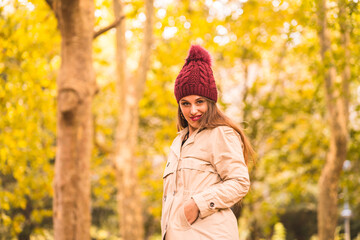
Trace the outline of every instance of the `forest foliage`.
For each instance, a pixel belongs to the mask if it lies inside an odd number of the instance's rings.
[[[177,105],[173,93],[174,81],[183,64],[191,44],[201,44],[213,55],[213,69],[220,93],[219,104],[228,115],[244,128],[257,153],[257,162],[249,165],[252,183],[251,192],[244,198],[239,225],[241,239],[285,239],[309,239],[317,234],[316,213],[318,188],[317,184],[329,146],[329,130],[327,126],[322,63],[319,54],[315,2],[308,0],[239,0],[173,1],[155,0],[154,42],[145,93],[139,105],[140,117],[137,154],[138,173],[142,195],[144,226],[147,238],[157,236],[160,231],[162,184],[162,173],[171,142],[176,135],[176,121]],[[44,0],[5,0],[0,2],[0,227],[0,239],[25,239],[28,235],[35,239],[49,239],[52,235],[52,208],[54,167],[56,146],[56,130],[57,76],[60,65],[60,35],[55,16]],[[109,153],[99,146],[113,147],[118,113],[116,91],[115,28],[93,40],[94,64],[99,91],[93,102],[94,136],[94,147],[91,162],[92,224],[91,233],[92,239],[119,239],[118,220],[116,208],[116,187],[113,162]],[[347,0],[348,21],[351,31],[350,47],[351,59],[344,59],[340,39],[337,1],[328,0],[328,19],[335,66],[340,70],[347,60],[351,68],[351,86],[348,159],[352,166],[342,174],[339,190],[339,215],[343,207],[345,199],[349,201],[352,212],[351,227],[352,239],[360,236],[360,78],[360,8],[357,0]],[[126,71],[136,72],[145,18],[143,1],[126,1],[126,34],[128,57]],[[112,0],[96,0],[95,31],[113,22]],[[343,219],[339,217],[338,236],[343,235]]]

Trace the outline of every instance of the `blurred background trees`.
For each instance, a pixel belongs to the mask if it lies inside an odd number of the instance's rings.
[[[133,160],[138,180],[143,221],[144,239],[158,239],[160,228],[162,181],[161,177],[169,146],[176,135],[175,119],[177,108],[173,93],[174,81],[183,64],[191,44],[200,44],[210,51],[213,57],[214,74],[220,91],[220,104],[226,113],[244,127],[258,154],[257,165],[250,164],[252,188],[244,200],[239,219],[240,239],[316,239],[317,231],[318,182],[330,148],[331,131],[327,121],[329,114],[326,104],[324,75],[327,70],[327,62],[321,58],[317,6],[314,1],[305,0],[301,1],[267,0],[263,1],[245,0],[168,1],[154,0],[153,42],[144,93],[139,103],[139,121]],[[53,239],[52,206],[56,135],[57,78],[60,67],[60,33],[54,13],[43,0],[5,0],[0,3],[0,212],[0,239]],[[112,149],[116,149],[116,129],[121,119],[117,86],[116,31],[115,27],[93,41],[93,63],[99,91],[92,104],[94,144],[91,160],[91,223],[90,234],[92,239],[116,239],[120,238],[117,198],[116,166]],[[334,211],[338,216],[335,232],[340,240],[344,233],[342,211],[345,199],[349,202],[352,213],[350,229],[352,239],[360,238],[360,148],[360,97],[359,66],[360,17],[358,0],[344,1],[346,25],[349,31],[348,56],[342,38],[341,14],[338,2],[328,0],[326,21],[331,48],[330,60],[338,72],[334,81],[336,89],[340,89],[341,74],[347,62],[350,70],[349,88],[348,143],[346,159],[350,160],[350,168],[340,174],[338,187],[336,187],[337,207]],[[123,64],[126,76],[135,76],[140,66],[141,47],[144,41],[147,16],[144,1],[122,1],[125,18],[124,38],[126,42],[126,60]],[[113,0],[95,0],[95,31],[114,22]]]

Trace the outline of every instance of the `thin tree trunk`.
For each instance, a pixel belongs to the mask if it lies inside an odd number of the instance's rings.
[[[134,77],[125,75],[126,59],[125,28],[125,20],[117,28],[116,40],[117,50],[116,54],[118,79],[117,86],[120,109],[118,117],[118,125],[116,131],[116,140],[115,161],[118,192],[118,211],[120,219],[119,223],[120,225],[121,235],[124,240],[140,240],[144,239],[144,232],[141,203],[141,198],[137,178],[137,169],[135,152],[137,141],[137,137],[139,121],[139,113],[138,104],[143,95],[146,79],[146,75],[149,67],[150,53],[152,41],[153,11],[153,0],[145,1],[146,15],[147,19],[145,23],[144,34],[144,38],[138,71]],[[114,7],[115,17],[117,18],[123,14],[123,6],[122,2],[118,0],[114,0]]]
[[[345,116],[346,120],[346,124],[348,123],[349,115],[349,107],[350,95],[349,86],[351,77],[350,60],[351,55],[349,46],[350,42],[350,30],[349,13],[347,4],[347,0],[338,0],[339,12],[339,22],[341,34],[341,45],[343,49],[343,53],[342,60],[343,58],[342,81],[342,88],[343,98],[342,98]]]
[[[117,79],[116,86],[119,106],[118,123],[116,130],[115,149],[115,154],[114,159],[116,170],[117,192],[117,205],[119,220],[119,227],[122,238],[125,239],[126,223],[123,208],[125,196],[125,189],[123,181],[125,172],[129,175],[130,168],[125,170],[123,169],[130,164],[128,162],[129,158],[124,157],[131,155],[132,150],[129,149],[128,146],[120,145],[129,138],[128,133],[126,130],[129,126],[129,113],[125,113],[126,109],[125,107],[126,99],[126,76],[125,72],[126,62],[126,41],[125,37],[126,25],[126,20],[124,20],[116,27],[116,59]],[[120,0],[113,0],[113,4],[115,19],[124,14],[124,3]]]
[[[57,0],[51,3],[57,17],[62,38],[61,49],[61,67],[57,81],[58,89],[57,122],[57,146],[56,153],[53,206],[54,236],[56,240],[85,240],[90,239],[90,226],[91,222],[90,203],[90,172],[89,168],[92,148],[92,128],[91,103],[96,89],[95,78],[92,62],[92,49],[94,14],[94,1],[76,0]]]
[[[320,42],[321,50],[320,54],[325,67],[324,78],[327,110],[330,133],[330,147],[326,158],[326,162],[321,174],[319,181],[318,218],[318,230],[319,240],[329,240],[334,239],[334,235],[338,217],[337,214],[338,188],[338,184],[343,163],[346,157],[348,136],[347,123],[348,99],[343,94],[348,91],[348,86],[341,85],[340,89],[335,86],[336,70],[333,58],[331,53],[329,33],[327,29],[326,10],[326,4],[325,0],[317,0],[317,12],[319,25],[319,29],[318,33]],[[344,84],[344,79],[341,80]]]

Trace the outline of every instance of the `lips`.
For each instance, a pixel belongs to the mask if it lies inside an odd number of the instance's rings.
[[[191,117],[189,118],[193,121],[198,121],[201,117],[201,115],[196,115],[198,116]]]

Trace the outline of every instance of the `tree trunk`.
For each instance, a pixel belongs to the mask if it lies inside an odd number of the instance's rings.
[[[139,115],[138,104],[143,95],[147,72],[149,67],[150,53],[152,41],[153,9],[153,0],[145,1],[146,15],[147,19],[145,23],[144,38],[138,71],[133,78],[125,75],[126,59],[125,28],[125,20],[117,27],[116,40],[116,44],[117,48],[116,53],[118,78],[117,87],[120,108],[118,118],[118,125],[116,131],[115,156],[115,160],[118,194],[118,210],[121,235],[124,240],[140,240],[144,239],[144,232],[141,203],[141,198],[137,178],[137,171],[135,151],[136,147],[139,119]],[[114,0],[114,7],[115,17],[117,18],[123,14],[123,6],[122,2],[118,0]]]
[[[95,78],[92,62],[92,50],[94,15],[94,1],[76,0],[57,0],[51,3],[57,17],[62,38],[61,47],[61,66],[57,82],[58,88],[57,121],[57,146],[56,153],[53,206],[54,236],[56,240],[85,240],[90,239],[90,226],[91,222],[90,203],[90,172],[89,168],[92,148],[92,130],[91,103],[96,89]]]
[[[350,43],[350,27],[351,25],[349,21],[349,13],[347,4],[347,0],[338,0],[339,12],[339,22],[341,34],[341,45],[343,49],[343,54],[341,58],[343,60],[342,65],[343,66],[342,73],[342,84],[343,98],[341,99],[343,102],[342,106],[344,107],[344,111],[346,120],[346,124],[348,123],[349,115],[349,110],[350,92],[349,87],[351,75],[350,62],[350,57],[351,57],[349,45]]]
[[[348,136],[347,124],[348,120],[348,97],[343,93],[348,93],[348,85],[343,83],[348,82],[343,77],[342,84],[339,88],[335,84],[336,72],[335,64],[331,53],[329,33],[327,29],[326,12],[326,4],[325,0],[317,0],[317,11],[319,26],[318,34],[321,48],[320,54],[324,65],[324,75],[326,102],[329,126],[330,130],[330,147],[326,158],[326,162],[321,174],[319,181],[318,218],[318,230],[319,240],[327,240],[334,239],[335,230],[337,223],[337,218],[338,184],[343,163],[346,157]]]

